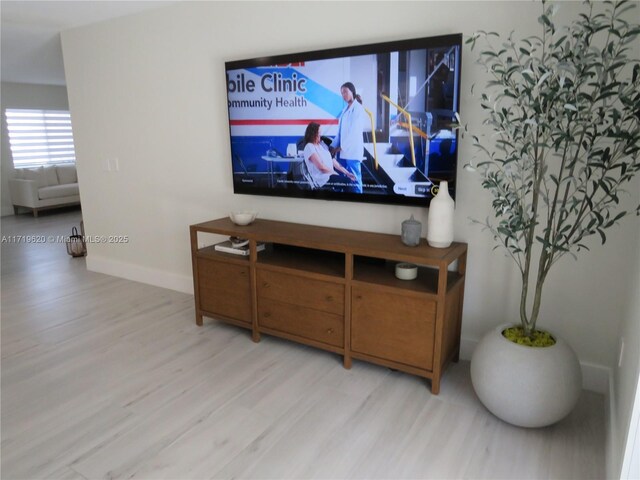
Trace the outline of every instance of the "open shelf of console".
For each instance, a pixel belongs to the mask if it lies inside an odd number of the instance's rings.
[[[392,289],[397,289],[401,291],[413,292],[437,299],[438,289],[439,270],[433,267],[427,267],[418,265],[418,274],[416,279],[412,280],[404,280],[398,279],[395,275],[395,267],[400,262],[356,256],[354,260],[354,267],[353,284],[366,284],[386,287]],[[456,271],[447,271],[447,292],[455,287],[457,283],[463,280],[463,276]]]
[[[288,271],[295,274],[308,274],[328,277],[333,280],[343,280],[345,275],[345,256],[343,253],[283,244],[281,243],[270,243],[265,250],[258,253],[257,265],[261,267],[277,270]]]
[[[441,375],[449,361],[457,361],[460,347],[460,328],[464,290],[467,244],[454,243],[447,249],[430,248],[424,240],[418,247],[408,247],[402,244],[399,236],[259,219],[247,226],[235,226],[229,219],[223,218],[190,226],[197,325],[203,325],[203,316],[224,321],[250,329],[254,341],[259,341],[261,334],[275,335],[343,355],[345,369],[351,367],[352,357],[429,378],[433,394],[438,393]],[[216,251],[213,246],[199,247],[199,233],[242,237],[249,240],[250,255],[246,257]],[[399,280],[393,275],[397,262],[409,262],[419,265],[418,278],[409,281]],[[256,245],[266,243],[266,249],[258,253]]]

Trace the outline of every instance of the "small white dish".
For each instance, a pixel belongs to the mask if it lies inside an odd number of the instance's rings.
[[[418,268],[415,264],[407,263],[398,263],[395,268],[395,274],[398,279],[405,280],[412,280],[417,278]]]
[[[229,217],[234,224],[241,226],[243,226],[251,224],[257,216],[257,212],[233,212],[229,214]]]

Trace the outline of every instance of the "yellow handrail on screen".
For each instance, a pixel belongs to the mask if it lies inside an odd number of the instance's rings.
[[[376,170],[378,169],[377,152],[376,140],[375,131],[375,124],[372,112],[366,108],[364,108],[365,112],[366,112],[370,119],[372,136],[373,143],[374,165]]]
[[[408,123],[404,122],[398,122],[398,126],[408,129],[412,129],[414,133],[427,140],[429,140],[427,133],[414,126],[410,126]]]
[[[413,128],[412,121],[410,113],[392,101],[390,98],[383,94],[380,96],[386,101],[404,114],[408,121],[409,129],[409,138],[410,144],[412,165],[415,167],[416,165],[413,136]]]

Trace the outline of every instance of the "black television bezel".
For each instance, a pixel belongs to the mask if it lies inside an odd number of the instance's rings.
[[[306,61],[323,60],[327,59],[399,51],[434,48],[450,45],[458,46],[460,58],[458,71],[459,79],[457,83],[458,114],[460,110],[460,96],[462,73],[462,45],[463,33],[457,33],[392,41],[342,47],[295,53],[284,54],[229,61],[225,61],[225,75],[230,70]],[[334,192],[322,190],[288,190],[238,185],[233,180],[233,168],[232,179],[234,194],[258,195],[285,198],[301,198],[321,200],[412,206],[428,207],[433,198],[413,197],[398,195],[383,195]],[[457,187],[459,140],[459,133],[455,130],[456,142],[455,163],[453,167],[454,185],[449,188],[451,196],[455,199]],[[231,123],[227,107],[227,120],[229,144],[229,150],[231,153]],[[227,89],[227,102],[229,98]]]

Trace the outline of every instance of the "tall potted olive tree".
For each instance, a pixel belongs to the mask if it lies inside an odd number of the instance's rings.
[[[552,267],[566,254],[574,256],[587,249],[585,238],[596,235],[605,244],[607,230],[632,212],[620,208],[620,197],[640,169],[640,63],[636,55],[640,26],[629,21],[637,5],[630,1],[585,3],[582,12],[568,25],[555,24],[556,7],[542,0],[541,35],[516,40],[514,33],[505,38],[493,32],[480,32],[467,39],[473,50],[480,46],[479,62],[485,66],[490,78],[479,100],[492,135],[473,137],[475,146],[482,152],[483,161],[466,166],[481,173],[483,187],[491,193],[494,220],[481,221],[516,264],[521,274],[520,325],[487,342],[488,335],[477,348],[472,361],[472,379],[479,397],[492,412],[512,423],[527,426],[547,425],[565,416],[573,407],[580,391],[579,365],[572,352],[556,360],[555,353],[562,341],[536,329],[546,279]],[[491,367],[496,348],[511,344],[516,353],[512,368],[506,368],[503,359]],[[494,399],[485,398],[494,390],[503,390],[503,383],[513,383],[524,398]],[[537,402],[546,396],[552,399],[565,396],[564,406],[550,408]],[[532,379],[531,374],[539,369],[554,379]],[[489,383],[490,376],[501,376],[500,385]],[[572,391],[565,394],[560,393],[561,384],[568,385]],[[504,340],[503,335],[520,344],[539,347],[523,347]],[[534,364],[530,365],[518,356],[534,357]],[[516,411],[503,414],[514,403]],[[552,360],[552,364],[544,369],[541,364]],[[531,419],[527,411],[535,413],[538,418]]]

